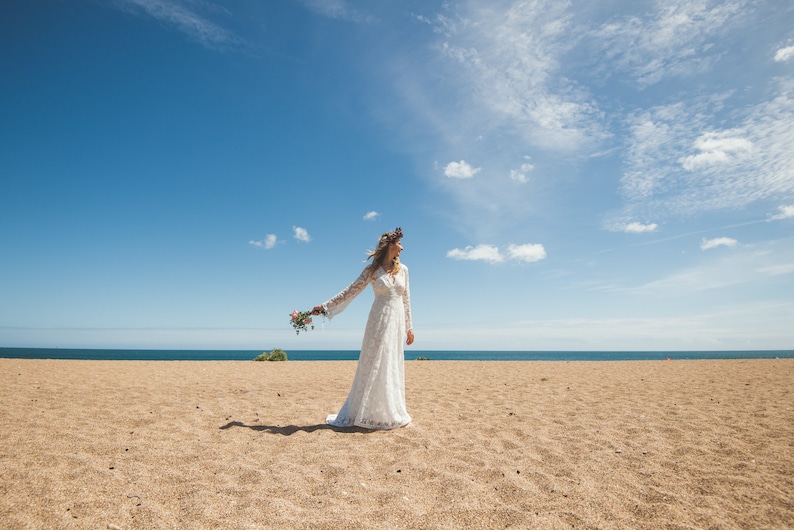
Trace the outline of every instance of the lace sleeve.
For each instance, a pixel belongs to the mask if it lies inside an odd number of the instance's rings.
[[[406,332],[412,330],[412,321],[410,299],[409,276],[407,267],[403,265],[402,267],[404,271],[405,277],[405,289],[402,295],[405,315]]]
[[[327,313],[327,317],[330,319],[342,312],[352,301],[357,296],[363,291],[370,282],[369,275],[365,269],[360,276],[343,290],[335,296],[321,305]]]

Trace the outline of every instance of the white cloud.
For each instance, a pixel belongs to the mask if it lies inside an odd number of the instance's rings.
[[[225,48],[229,46],[242,44],[242,40],[231,32],[219,26],[190,9],[178,0],[119,0],[114,4],[125,10],[136,13],[140,10],[168,26],[172,27],[185,34],[192,39],[209,48]]]
[[[293,226],[294,238],[298,240],[298,241],[307,242],[311,241],[311,238],[306,229],[301,227]]]
[[[454,178],[459,178],[463,179],[472,178],[476,173],[480,172],[482,168],[474,168],[464,160],[459,161],[461,162],[450,162],[445,168],[444,172],[447,177]]]
[[[783,205],[779,207],[779,213],[770,217],[769,220],[779,220],[786,219],[794,217],[794,205]]]
[[[368,211],[363,217],[364,220],[375,220],[380,214],[376,211]]]
[[[461,250],[456,248],[447,252],[446,256],[451,259],[477,261],[485,261],[492,264],[500,263],[504,261],[505,257],[497,246],[484,244],[474,246],[468,246]],[[508,246],[507,253],[509,259],[521,261],[528,263],[536,262],[546,258],[546,251],[542,244],[528,244],[518,245],[512,244]]]
[[[777,50],[774,59],[777,62],[785,62],[794,58],[794,46],[789,46]]]
[[[490,263],[498,263],[504,261],[504,258],[496,246],[482,244],[475,247],[468,246],[461,250],[456,248],[447,252],[446,256],[453,259],[460,260],[483,261]]]
[[[659,226],[656,223],[644,224],[637,222],[631,222],[624,225],[622,230],[627,233],[638,233],[655,232]]]
[[[721,132],[706,132],[695,140],[694,147],[699,153],[680,158],[678,162],[688,171],[692,171],[702,167],[728,163],[743,158],[752,151],[752,142],[740,136],[741,131],[730,130]]]
[[[259,241],[255,241],[253,240],[249,241],[249,244],[258,248],[271,249],[276,245],[277,241],[277,236],[274,234],[267,234],[263,240]]]
[[[721,246],[733,247],[737,245],[738,241],[736,239],[725,237],[718,237],[720,238],[707,239],[703,239],[700,247],[702,251],[714,248]]]
[[[528,162],[521,165],[519,169],[510,169],[510,178],[515,181],[522,183],[527,182],[527,174],[534,169],[534,165]]]
[[[508,253],[511,259],[514,259],[530,263],[542,260],[546,258],[546,252],[542,244],[532,244],[514,245],[512,244],[508,246]]]
[[[424,24],[430,25],[434,24],[433,23],[430,19],[423,15],[417,15],[412,13],[411,16],[416,20]]]

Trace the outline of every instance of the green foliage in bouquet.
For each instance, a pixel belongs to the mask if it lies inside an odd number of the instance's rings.
[[[309,329],[314,330],[314,326],[312,318],[312,311],[306,311],[300,312],[294,309],[290,316],[290,322],[297,335],[302,331],[307,332]],[[323,316],[325,316],[326,312],[322,312]]]

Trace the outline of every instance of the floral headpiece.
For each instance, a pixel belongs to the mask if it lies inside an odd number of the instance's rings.
[[[380,237],[380,242],[393,243],[399,240],[403,237],[403,233],[401,228],[397,227],[393,232],[389,232]]]

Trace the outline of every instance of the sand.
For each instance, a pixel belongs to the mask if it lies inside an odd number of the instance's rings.
[[[352,380],[356,362],[214,362],[84,361],[0,359],[0,529],[416,528],[669,528],[673,529],[792,528],[794,518],[794,359],[713,361],[509,362],[406,361],[407,404],[415,426],[391,431],[338,430],[324,425],[326,415],[338,411]]]

